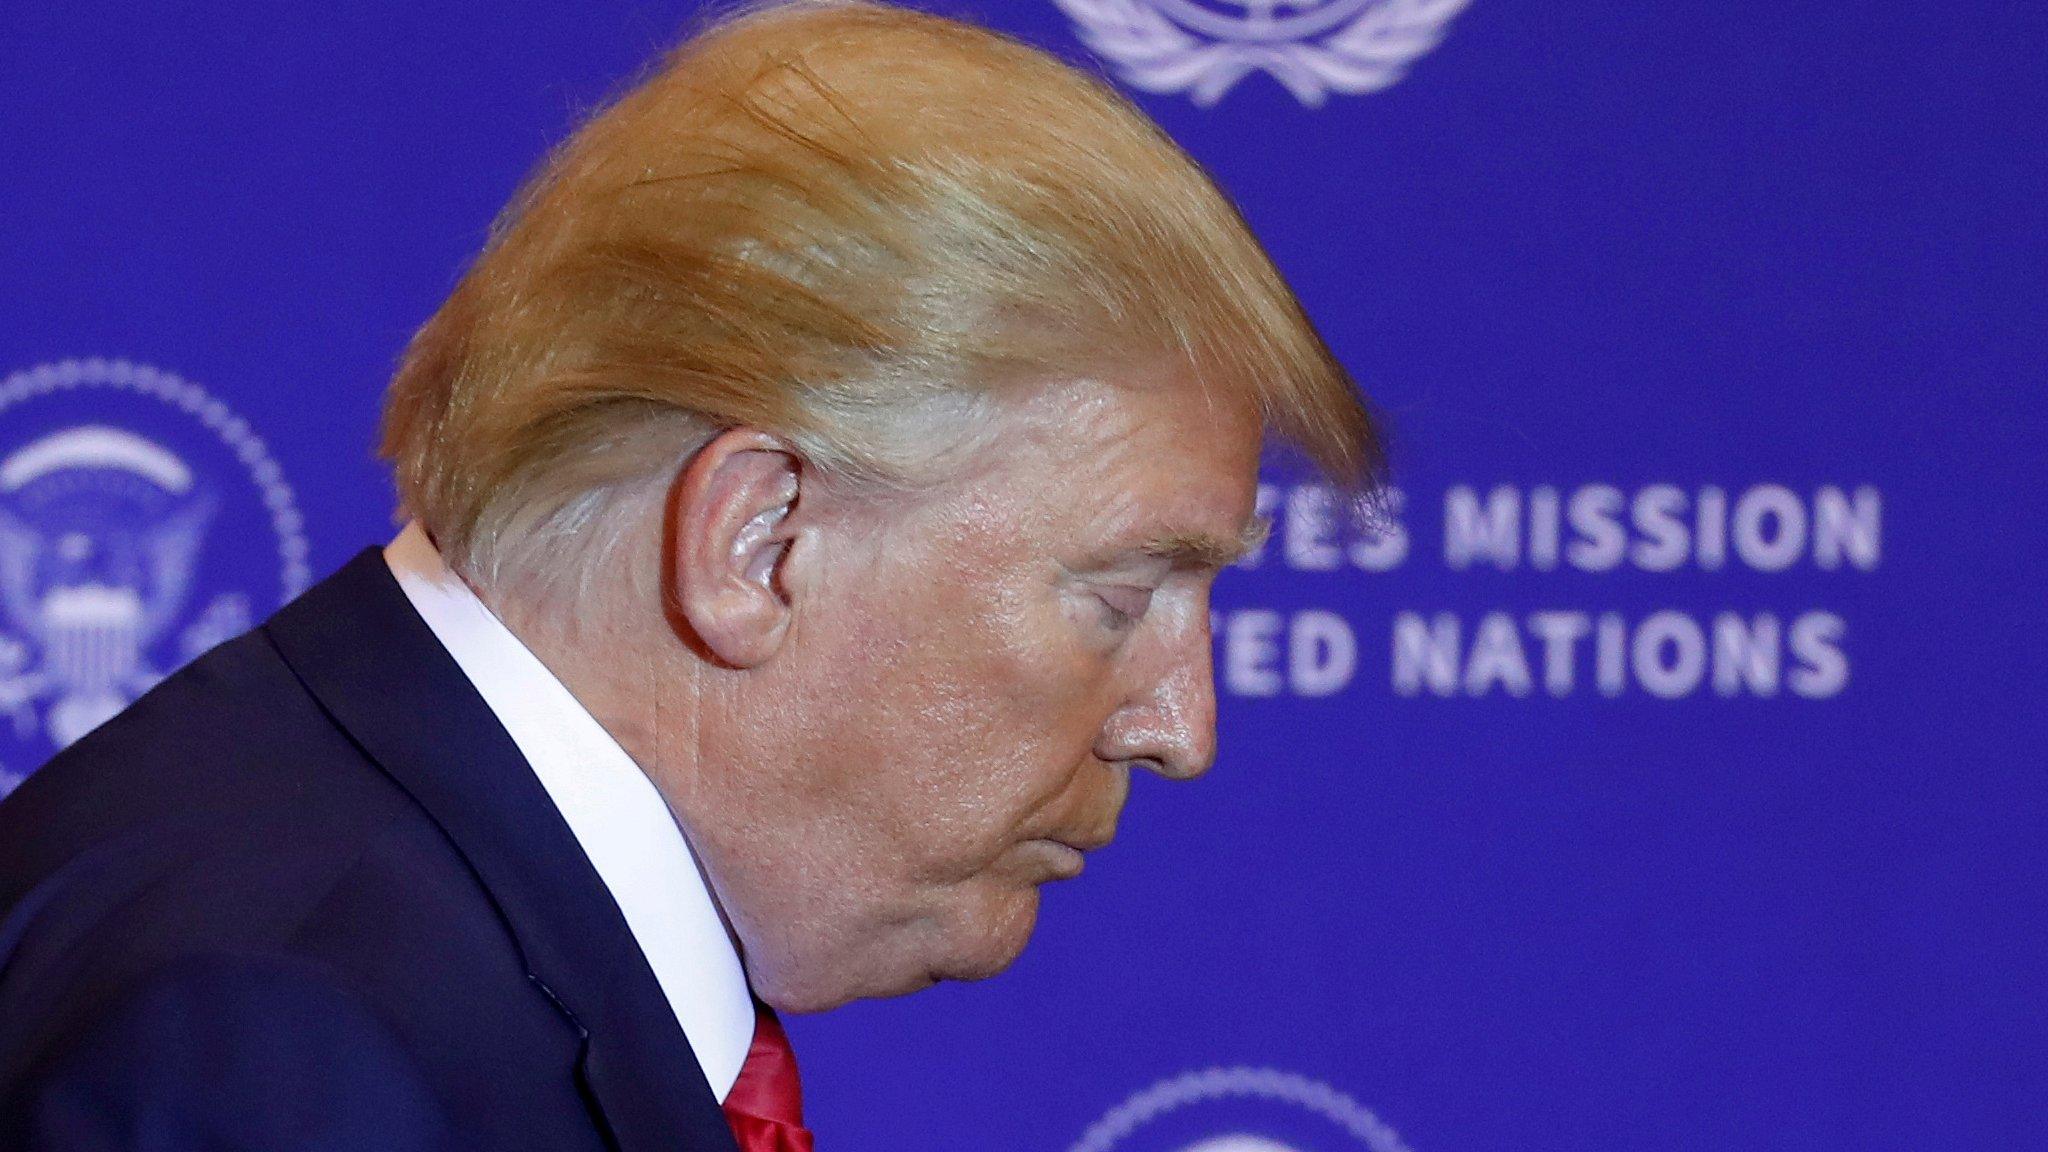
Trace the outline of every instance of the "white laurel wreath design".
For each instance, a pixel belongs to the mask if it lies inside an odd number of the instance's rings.
[[[1145,0],[1053,0],[1076,23],[1081,39],[1094,51],[1114,63],[1125,81],[1142,90],[1165,94],[1187,91],[1198,106],[1211,106],[1253,70],[1265,70],[1308,107],[1322,106],[1330,90],[1355,95],[1381,90],[1400,80],[1409,65],[1441,42],[1447,22],[1471,0],[1390,0],[1369,6],[1347,25],[1319,40],[1269,43],[1225,42],[1205,38],[1187,30]]]

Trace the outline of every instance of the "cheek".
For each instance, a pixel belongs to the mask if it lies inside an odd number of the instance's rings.
[[[927,587],[915,605],[874,604],[852,628],[847,662],[867,714],[846,716],[846,729],[859,744],[842,763],[862,780],[845,782],[879,828],[891,829],[908,854],[938,866],[982,859],[1006,846],[1015,826],[1064,789],[1087,759],[1104,717],[1101,660],[1084,648],[1074,627],[1048,599],[1033,605],[1028,596],[982,597],[956,586]]]

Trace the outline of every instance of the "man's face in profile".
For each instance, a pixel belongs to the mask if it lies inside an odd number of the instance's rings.
[[[1207,597],[1218,568],[1238,552],[1252,522],[1261,429],[1251,405],[1171,380],[1064,383],[1006,403],[999,434],[983,459],[937,494],[864,516],[829,514],[814,537],[813,587],[798,589],[789,645],[764,672],[776,678],[757,730],[773,734],[747,774],[710,780],[743,817],[736,825],[696,831],[712,877],[743,941],[754,984],[771,1003],[798,1010],[996,973],[1018,956],[1035,922],[1039,884],[1079,873],[1084,852],[1110,840],[1135,766],[1180,779],[1203,772],[1213,756],[1215,717]]]

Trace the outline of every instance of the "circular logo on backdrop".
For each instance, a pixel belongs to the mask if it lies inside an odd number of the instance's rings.
[[[30,770],[134,700],[168,672],[268,615],[309,584],[308,548],[295,496],[261,438],[220,400],[173,374],[124,360],[66,360],[21,371],[0,380],[0,796],[11,790]]]
[[[1407,1152],[1412,1152],[1394,1131],[1351,1097],[1325,1083],[1276,1069],[1236,1067],[1193,1071],[1158,1082],[1128,1098],[1090,1127],[1068,1152]]]
[[[1134,87],[1154,93],[1188,93],[1197,105],[1212,105],[1251,72],[1262,71],[1272,76],[1306,105],[1319,107],[1330,92],[1361,94],[1386,88],[1401,79],[1410,64],[1437,45],[1450,21],[1470,0],[1054,0],[1073,19],[1081,39]]]

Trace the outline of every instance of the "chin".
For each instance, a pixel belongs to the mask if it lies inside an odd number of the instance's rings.
[[[942,979],[969,981],[986,979],[1007,970],[1019,958],[1034,931],[1040,898],[1036,886],[1019,889],[1005,889],[986,894],[955,925],[949,962],[937,971]]]
[[[1014,963],[1026,946],[1037,922],[1038,888],[1001,888],[977,884],[960,905],[896,931],[867,948],[833,948],[772,959],[768,950],[748,948],[745,965],[752,992],[778,1012],[798,1014],[826,1011],[855,1000],[889,998],[920,991],[942,981],[978,981],[1000,974]]]
[[[813,980],[784,980],[749,965],[748,976],[752,992],[780,1014],[801,1014],[827,1011],[857,1000],[894,998],[923,990],[943,981],[975,980],[991,976],[1006,968],[1010,961],[965,963],[950,959],[936,966],[926,957],[904,962],[857,971],[836,971]]]

